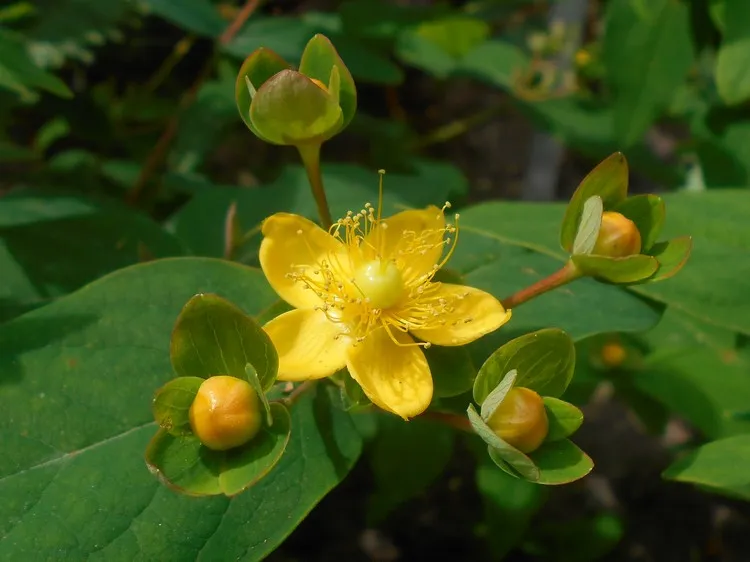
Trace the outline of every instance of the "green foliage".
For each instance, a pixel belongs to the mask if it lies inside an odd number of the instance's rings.
[[[413,518],[409,501],[472,503],[466,522],[498,558],[520,549],[528,556],[571,562],[601,559],[628,535],[628,522],[607,512],[541,510],[552,486],[580,479],[593,469],[592,459],[568,439],[581,427],[586,403],[609,387],[651,433],[662,434],[678,418],[690,431],[663,477],[740,500],[750,500],[747,484],[750,306],[746,288],[750,272],[750,112],[750,14],[745,0],[608,0],[579,24],[547,24],[551,5],[533,0],[421,3],[348,0],[325,12],[260,2],[242,23],[243,2],[42,0],[0,7],[0,389],[0,430],[5,454],[0,461],[0,559],[261,560],[278,547],[325,495],[344,480],[365,451],[341,511],[334,496],[326,513],[384,526]],[[544,280],[570,262],[588,276],[513,307],[509,323],[465,347],[424,349],[435,388],[429,411],[407,423],[377,410],[346,370],[308,387],[276,380],[278,356],[261,325],[289,309],[256,268],[264,218],[282,210],[318,220],[318,202],[309,188],[316,171],[297,165],[294,152],[263,143],[296,144],[313,139],[326,142],[321,180],[334,219],[379,201],[377,169],[385,166],[382,215],[451,201],[460,214],[458,245],[435,281],[469,285],[503,300]],[[192,433],[188,412],[203,379],[223,373],[250,381],[264,411],[262,430],[248,445],[225,452],[209,451]],[[567,151],[559,191],[568,195],[589,168],[567,206],[484,200],[516,195],[532,131],[551,132]],[[497,437],[486,421],[515,385],[540,392],[550,428],[542,446],[526,454]],[[634,222],[642,238],[642,253],[618,259],[593,255],[603,212],[613,209]],[[610,474],[599,450],[590,450],[605,478]],[[607,431],[588,418],[588,434]]]

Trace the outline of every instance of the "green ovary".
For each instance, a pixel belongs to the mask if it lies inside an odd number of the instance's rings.
[[[399,268],[391,261],[373,260],[362,265],[355,274],[355,282],[364,297],[373,308],[386,309],[392,307],[400,301],[404,292],[404,282]]]

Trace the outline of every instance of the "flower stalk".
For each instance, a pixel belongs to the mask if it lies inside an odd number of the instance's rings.
[[[327,230],[332,226],[333,222],[327,200],[322,178],[320,163],[320,158],[321,142],[313,142],[297,145],[312,191],[316,204],[322,227]]]
[[[582,273],[578,269],[572,262],[568,262],[559,270],[547,277],[529,286],[502,300],[502,305],[507,309],[512,309],[538,296],[567,284],[581,277]]]

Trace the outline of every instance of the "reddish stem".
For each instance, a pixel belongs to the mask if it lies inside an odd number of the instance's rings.
[[[562,268],[551,275],[542,279],[530,286],[525,288],[502,300],[502,305],[507,309],[512,309],[526,302],[531,299],[568,283],[580,277],[581,274],[572,262],[568,262]]]
[[[474,433],[473,429],[467,417],[452,413],[432,411],[425,411],[418,417],[434,421],[442,424],[447,425],[459,430],[470,433]]]

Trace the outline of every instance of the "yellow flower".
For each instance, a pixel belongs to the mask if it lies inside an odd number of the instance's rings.
[[[326,231],[301,216],[279,212],[265,220],[262,230],[264,237],[260,250],[261,267],[275,291],[296,309],[280,315],[264,326],[279,354],[279,380],[296,381],[326,377],[345,367],[375,405],[407,419],[418,415],[430,405],[433,392],[432,376],[422,348],[430,345],[457,346],[471,342],[503,325],[511,317],[499,301],[484,291],[464,286],[433,281],[434,274],[450,259],[459,233],[457,227],[446,223],[443,209],[432,206],[422,210],[407,210],[385,219],[368,203],[358,214],[350,212]]]

